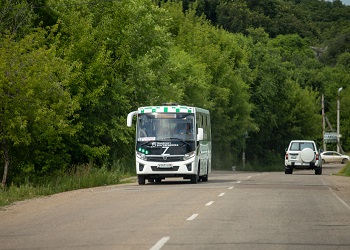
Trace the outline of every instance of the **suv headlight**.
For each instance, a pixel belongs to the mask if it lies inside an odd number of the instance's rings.
[[[195,151],[191,151],[193,152],[190,152],[184,155],[183,159],[184,161],[188,160],[193,157],[195,156]]]
[[[136,156],[141,159],[143,160],[147,160],[147,158],[145,154],[140,152],[136,151]]]

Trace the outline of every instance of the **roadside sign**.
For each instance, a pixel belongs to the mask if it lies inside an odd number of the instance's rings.
[[[337,133],[335,132],[325,132],[324,135],[324,141],[327,143],[337,142]]]

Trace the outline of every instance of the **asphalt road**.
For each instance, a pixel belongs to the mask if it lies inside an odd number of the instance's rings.
[[[347,177],[340,177],[340,183],[330,175],[341,167],[337,165],[325,165],[322,175],[314,175],[314,171],[296,171],[291,175],[286,175],[282,172],[265,173],[247,172],[212,172],[207,183],[190,184],[188,180],[172,179],[159,183],[147,184],[141,187],[135,183],[92,189],[79,190],[21,202],[0,211],[0,249],[167,249],[350,249],[350,197],[346,191],[350,186]]]

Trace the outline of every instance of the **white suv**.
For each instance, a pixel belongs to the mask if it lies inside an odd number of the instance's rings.
[[[294,169],[310,169],[315,170],[316,175],[322,175],[322,161],[321,156],[314,141],[304,140],[294,140],[290,142],[289,146],[286,150],[285,159],[285,174],[292,174]]]

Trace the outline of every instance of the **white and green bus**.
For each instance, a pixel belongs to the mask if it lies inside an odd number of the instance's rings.
[[[190,179],[191,183],[196,183],[199,181],[208,181],[208,176],[211,171],[211,130],[210,115],[209,111],[201,108],[172,104],[164,104],[160,106],[139,107],[137,111],[129,112],[127,119],[127,126],[131,128],[134,115],[137,119],[136,124],[136,169],[139,185],[144,185],[146,181],[151,182],[161,182],[162,179],[173,177],[181,177],[184,179]]]

